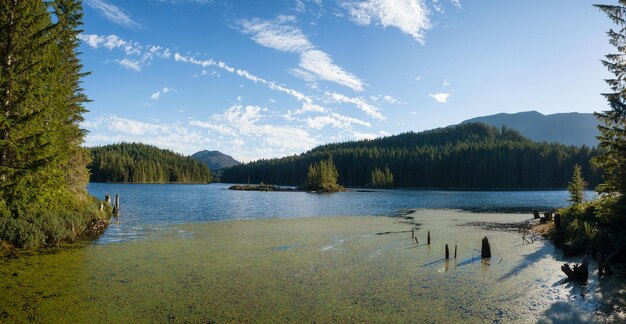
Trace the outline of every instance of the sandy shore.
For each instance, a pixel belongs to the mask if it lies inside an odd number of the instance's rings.
[[[204,223],[178,226],[144,240],[106,245],[96,245],[33,256],[5,257],[0,262],[0,322],[44,321],[115,322],[205,322],[210,321],[311,322],[364,322],[579,322],[605,320],[608,313],[618,317],[612,306],[624,307],[625,283],[615,278],[599,282],[593,278],[587,288],[566,283],[559,269],[563,259],[549,242],[536,238],[533,244],[524,244],[520,233],[503,230],[487,230],[475,222],[516,222],[528,219],[530,215],[479,214],[447,210],[419,210],[409,216],[414,220],[385,217],[321,217]],[[479,259],[480,242],[485,235],[490,239],[493,257],[487,263]],[[444,260],[444,244],[449,244],[452,258],[455,244],[458,248],[457,259]],[[411,221],[420,224],[416,232],[419,245],[410,237]],[[426,232],[431,230],[432,244],[426,245]]]

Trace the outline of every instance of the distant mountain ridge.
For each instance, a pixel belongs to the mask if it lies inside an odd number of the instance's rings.
[[[463,121],[461,124],[480,122],[491,126],[498,127],[505,126],[509,128],[517,130],[524,136],[534,141],[551,143],[554,142],[566,145],[580,146],[585,145],[590,147],[598,145],[596,138],[599,133],[597,127],[598,123],[596,117],[590,113],[561,113],[545,115],[536,111],[528,111],[516,113],[501,113],[493,115],[478,117]]]
[[[235,166],[241,164],[241,163],[230,156],[222,153],[218,151],[212,151],[205,150],[194,153],[191,157],[206,164],[211,170],[216,170],[230,167]]]

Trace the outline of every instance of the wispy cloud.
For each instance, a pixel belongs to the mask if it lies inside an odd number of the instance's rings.
[[[137,72],[141,71],[141,69],[140,62],[136,61],[126,58],[123,59],[114,61],[117,63],[122,66],[126,68]]]
[[[309,50],[301,53],[299,66],[303,69],[314,74],[320,79],[334,82],[348,87],[356,91],[362,91],[364,90],[362,81],[352,74],[344,70],[333,62],[330,56],[325,52],[318,50]]]
[[[424,43],[424,34],[431,26],[429,20],[429,15],[427,7],[423,0],[368,0],[364,1],[348,1],[343,4],[348,10],[351,20],[358,25],[363,25],[378,24],[384,27],[394,27],[411,36],[420,43]]]
[[[316,48],[295,24],[296,20],[295,16],[279,16],[275,19],[271,20],[262,20],[257,18],[249,20],[243,20],[239,21],[240,29],[244,34],[249,35],[252,40],[263,46],[285,52],[300,53],[300,58],[299,69],[292,69],[290,72],[294,75],[304,79],[309,82],[315,81],[317,79],[333,82],[350,88],[356,91],[363,91],[364,87],[363,82],[357,77],[334,63],[330,55]]]
[[[437,93],[435,94],[429,94],[430,97],[434,98],[437,102],[442,103],[447,103],[448,99],[450,96],[450,94],[448,93]]]
[[[250,36],[252,40],[263,46],[287,52],[293,52],[300,53],[306,50],[313,48],[313,45],[303,33],[300,29],[292,25],[295,21],[295,16],[278,16],[276,19],[267,21],[256,18],[249,20],[242,20],[239,22],[242,32]]]
[[[325,97],[327,101],[338,103],[348,103],[353,104],[364,112],[368,115],[376,119],[380,120],[384,120],[386,118],[380,113],[380,109],[370,104],[363,99],[359,98],[349,97],[345,95],[339,93],[333,92],[327,92]]]
[[[86,3],[88,6],[96,10],[105,17],[105,18],[114,23],[127,28],[136,29],[143,27],[141,24],[134,20],[119,7],[107,2],[104,0],[87,0]]]

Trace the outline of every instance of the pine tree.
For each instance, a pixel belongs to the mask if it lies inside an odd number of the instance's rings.
[[[574,167],[572,178],[567,188],[570,194],[570,201],[575,205],[581,204],[584,199],[584,191],[586,188],[587,184],[584,179],[582,175],[582,169],[577,163]]]
[[[79,27],[82,19],[82,8],[79,0],[55,0],[47,1],[25,0],[0,0],[0,240],[8,241],[20,246],[36,246],[50,244],[57,244],[61,241],[74,239],[86,228],[88,223],[106,215],[97,211],[97,200],[87,194],[86,187],[88,179],[87,165],[89,156],[81,146],[84,133],[79,127],[87,98],[80,87],[80,81],[84,74],[77,56]]]
[[[337,184],[338,173],[331,156],[327,159],[320,161],[317,163],[309,165],[306,180],[305,189],[312,191],[324,192],[335,191],[341,191],[345,189]]]
[[[618,5],[595,5],[611,19],[617,26],[617,30],[611,29],[607,32],[610,44],[616,47],[617,53],[606,55],[602,63],[615,77],[606,80],[612,92],[602,94],[609,102],[610,110],[595,114],[601,123],[599,127],[600,133],[598,138],[600,142],[601,154],[594,159],[594,163],[604,171],[604,183],[598,186],[598,191],[617,198],[617,205],[626,208],[626,0],[620,0]]]

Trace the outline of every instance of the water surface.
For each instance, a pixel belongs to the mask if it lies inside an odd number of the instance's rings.
[[[568,205],[568,191],[445,191],[423,190],[380,190],[356,191],[328,194],[315,194],[303,192],[266,192],[225,190],[231,185],[225,184],[195,185],[163,184],[117,184],[91,183],[88,188],[91,193],[98,197],[104,197],[105,193],[119,193],[121,198],[121,217],[109,227],[97,243],[106,243],[145,238],[149,235],[157,235],[168,234],[169,225],[212,221],[320,216],[336,216],[389,215],[406,208],[456,209],[487,212],[502,211],[529,212],[536,208],[540,210],[552,210]],[[594,195],[588,191],[587,196]]]

